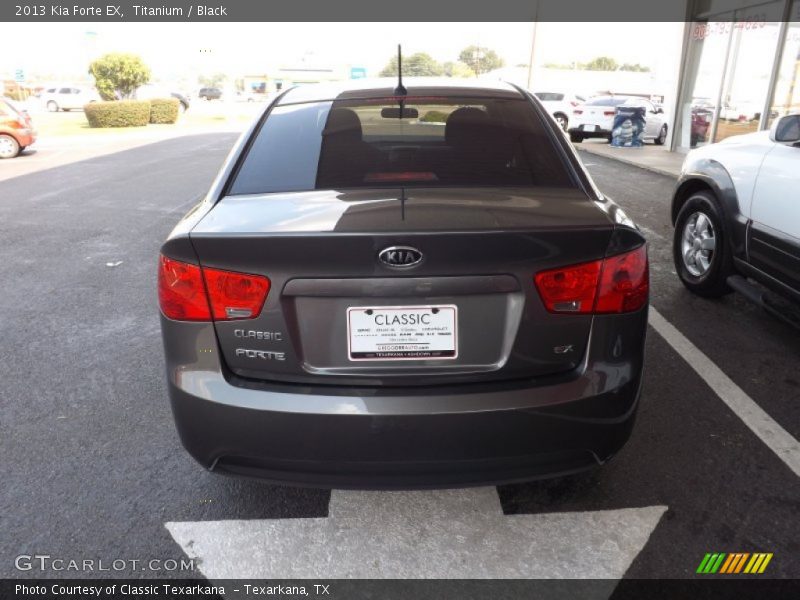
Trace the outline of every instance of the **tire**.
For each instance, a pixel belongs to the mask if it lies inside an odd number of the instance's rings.
[[[58,112],[59,108],[57,103],[56,102],[51,100],[47,102],[46,106],[49,112]]]
[[[677,274],[686,288],[697,295],[711,298],[720,297],[731,292],[726,281],[727,277],[734,273],[731,249],[723,214],[713,194],[707,191],[700,191],[691,195],[683,205],[676,220],[673,242],[673,257]]]
[[[0,134],[0,159],[12,158],[16,157],[20,153],[21,149],[19,144],[15,138],[9,135],[4,134]]]
[[[666,124],[662,126],[660,131],[659,136],[654,139],[655,145],[661,146],[665,144],[667,136],[668,129]]]
[[[556,121],[559,126],[563,131],[567,131],[568,123],[568,118],[562,113],[555,113],[554,117]]]
[[[578,133],[569,133],[569,137],[571,142],[576,143],[581,143],[584,139],[582,135]]]

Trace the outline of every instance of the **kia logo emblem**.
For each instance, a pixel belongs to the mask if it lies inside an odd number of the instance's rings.
[[[384,249],[378,255],[380,261],[385,265],[396,268],[409,268],[417,265],[422,261],[423,257],[422,253],[418,250],[412,247],[402,246],[395,246]]]

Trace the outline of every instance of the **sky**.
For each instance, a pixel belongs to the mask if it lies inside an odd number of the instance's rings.
[[[233,77],[261,73],[271,68],[293,68],[303,65],[341,68],[364,67],[370,76],[376,75],[396,51],[396,43],[402,42],[404,55],[425,51],[441,62],[457,60],[460,50],[475,43],[493,49],[511,66],[529,63],[534,25],[530,23],[135,23],[18,23],[3,32],[5,50],[0,55],[0,77],[12,75],[16,69],[24,69],[26,73],[69,81],[85,76],[89,61],[102,53],[114,51],[138,53],[151,68],[156,81],[172,81],[190,74],[225,72]],[[608,55],[620,62],[642,63],[655,70],[672,69],[679,59],[683,23],[541,23],[536,27],[535,64],[587,61],[597,56]]]

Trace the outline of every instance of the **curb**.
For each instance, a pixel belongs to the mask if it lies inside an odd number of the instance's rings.
[[[675,172],[665,168],[642,164],[631,159],[602,152],[591,149],[590,146],[575,146],[575,149],[579,151],[583,151],[593,155],[598,156],[640,168],[645,170],[676,179],[680,176],[680,172]]]

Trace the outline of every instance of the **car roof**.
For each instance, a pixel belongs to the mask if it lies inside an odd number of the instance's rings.
[[[361,79],[304,85],[291,88],[279,98],[278,105],[350,99],[392,97],[398,82],[396,77]],[[410,78],[403,78],[403,84],[406,88],[409,96],[444,96],[510,98],[519,99],[523,97],[521,92],[514,86],[506,82],[491,80],[478,80],[446,78]]]

